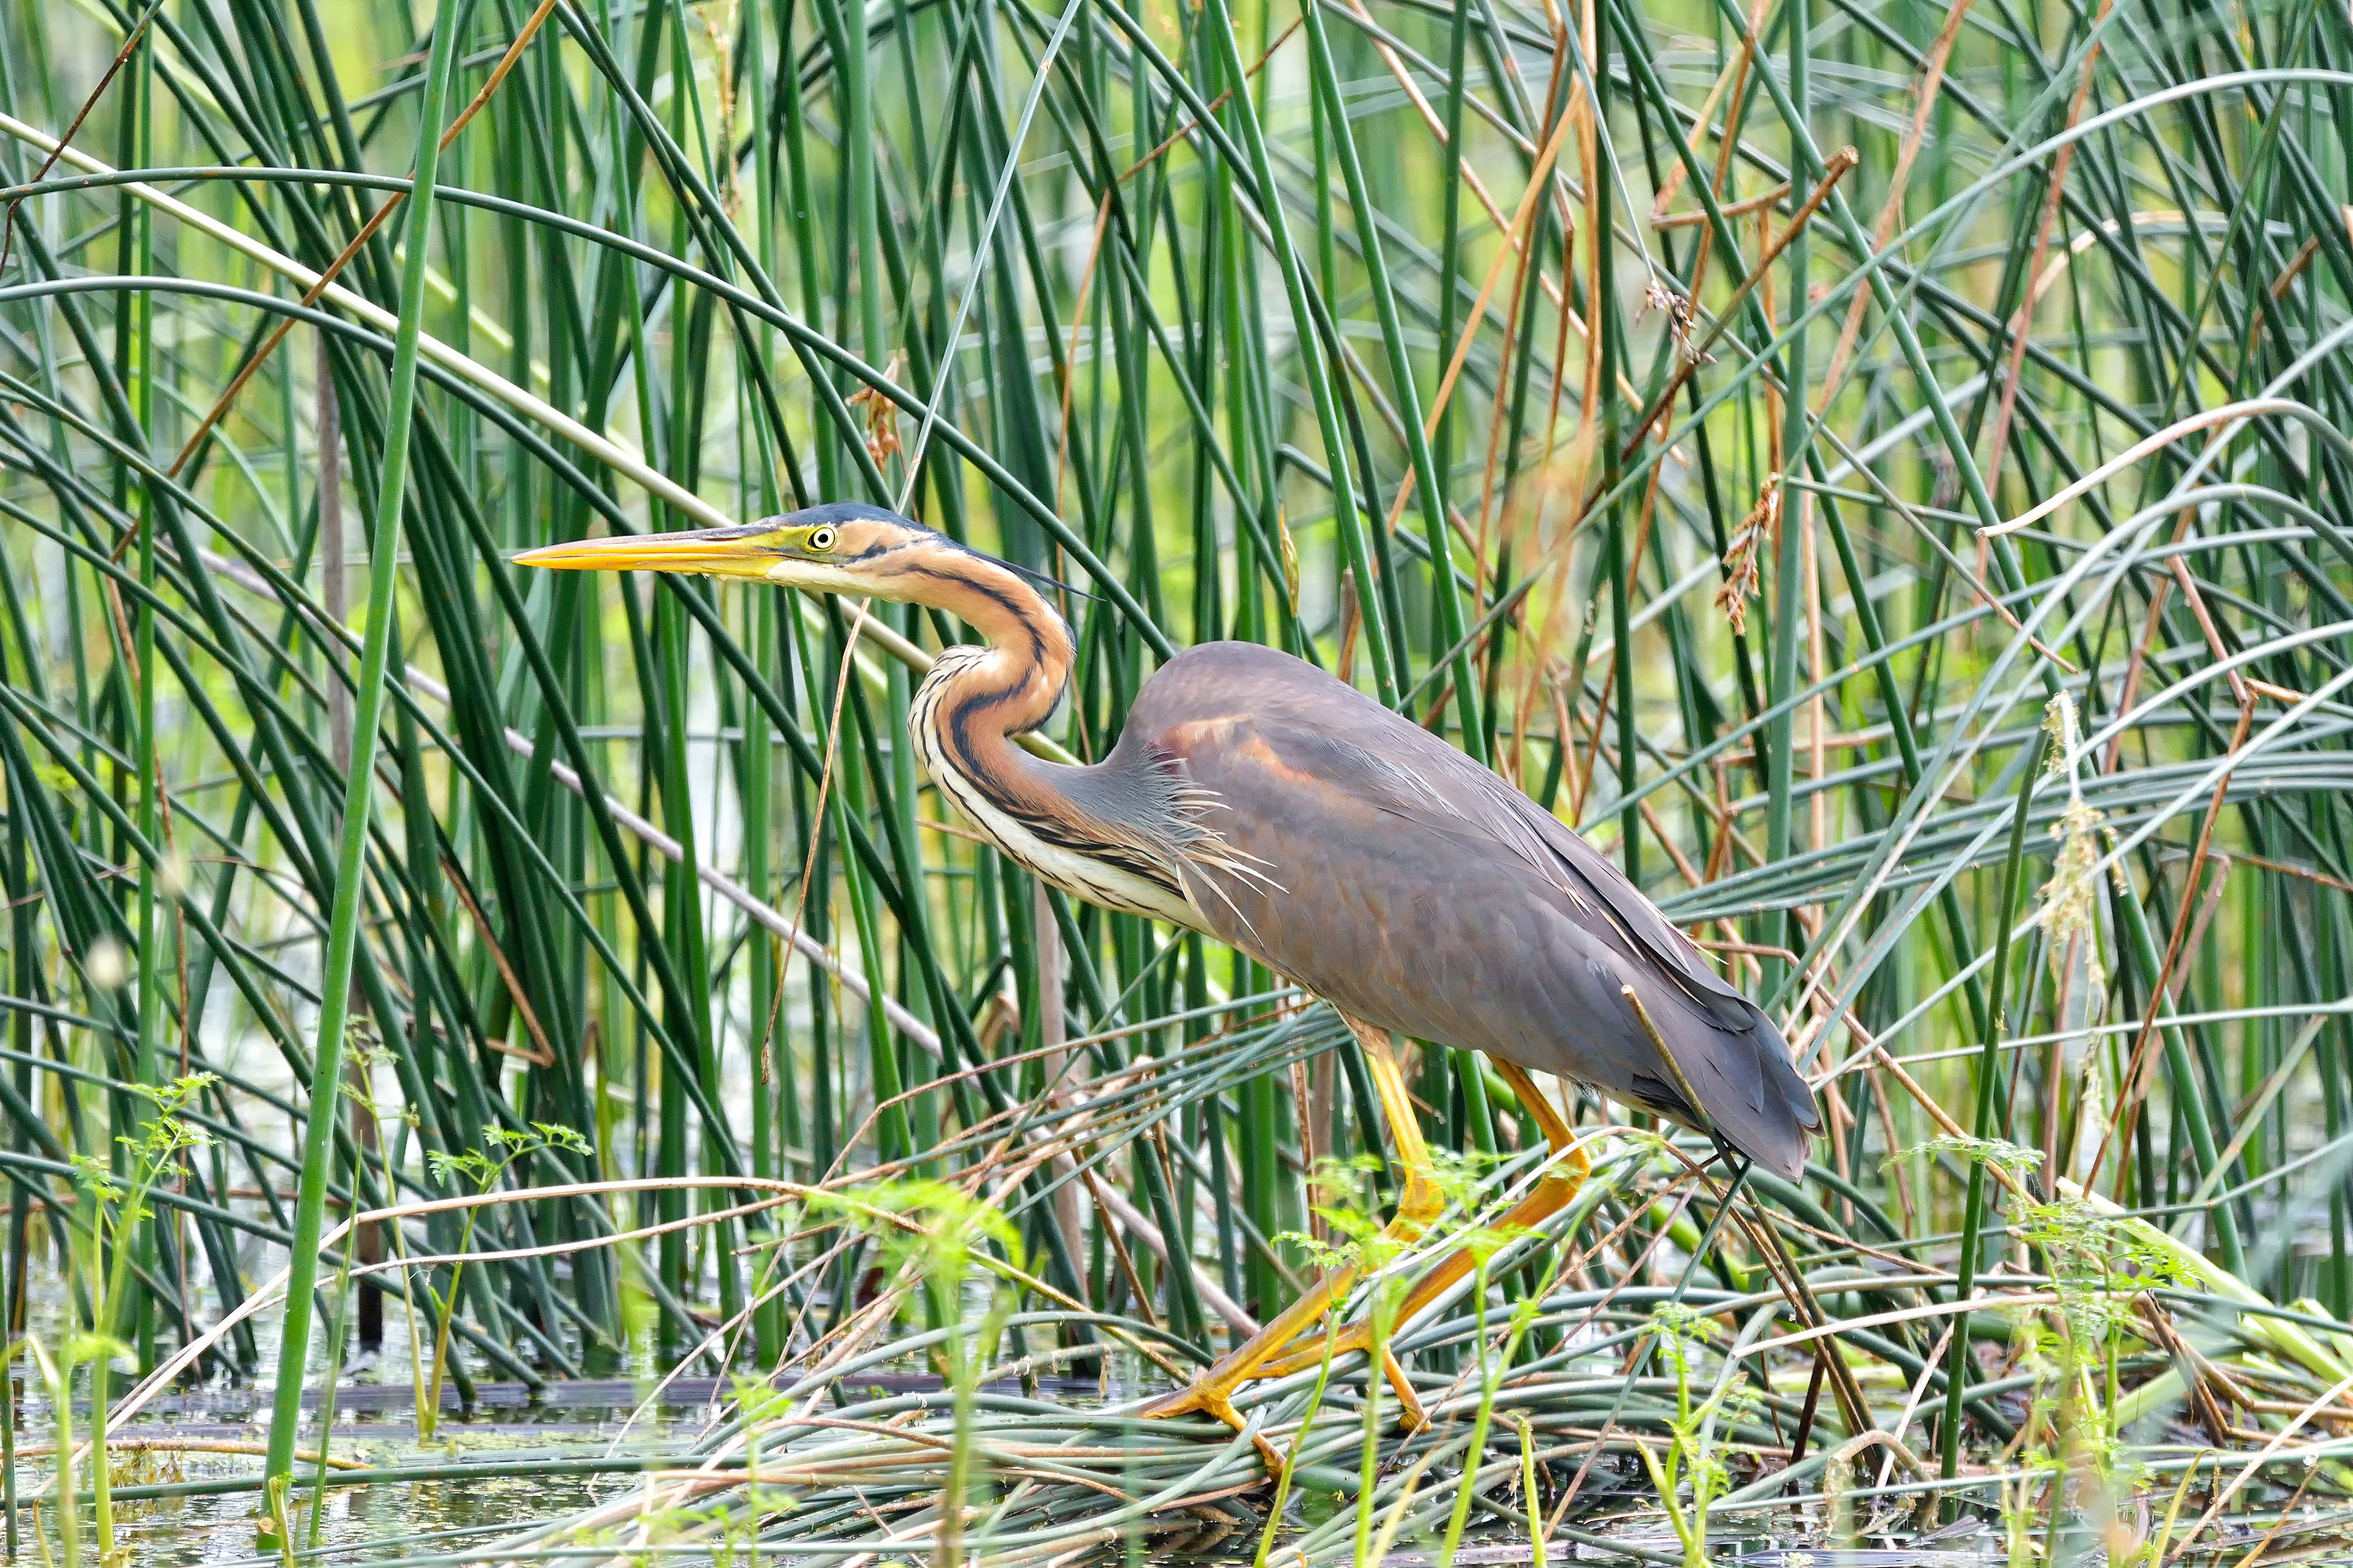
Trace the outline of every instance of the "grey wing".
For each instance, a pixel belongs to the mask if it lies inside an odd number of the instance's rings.
[[[1126,737],[1180,766],[1216,803],[1202,819],[1263,874],[1188,872],[1196,904],[1214,932],[1368,1023],[1576,1079],[1628,1101],[1715,1131],[1769,1168],[1796,1175],[1819,1114],[1777,1031],[1606,859],[1534,803],[1421,729],[1289,656],[1244,644],[1199,647],[1173,661],[1141,694]],[[1625,998],[1630,986],[1675,1058],[1670,1067]]]

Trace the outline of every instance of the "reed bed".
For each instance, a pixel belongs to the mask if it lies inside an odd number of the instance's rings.
[[[0,3],[0,1148],[17,1403],[1,1426],[9,1544],[81,1561],[177,1485],[248,1499],[273,1561],[1082,1562],[1181,1552],[1307,1563],[1592,1552],[1695,1564],[1733,1539],[1833,1547],[1978,1521],[2012,1562],[2322,1555],[2353,1516],[2353,36],[2338,6],[2009,0],[294,0]],[[1060,581],[1081,654],[1050,748],[1100,757],[1140,682],[1178,647],[1227,637],[1287,647],[1414,717],[1582,828],[1785,1025],[1829,1123],[1803,1183],[1788,1185],[1563,1084],[1597,1174],[1538,1235],[1488,1228],[1543,1163],[1534,1119],[1471,1055],[1417,1053],[1424,1136],[1450,1155],[1447,1221],[1356,1288],[1430,1421],[1409,1434],[1361,1354],[1250,1386],[1245,1433],[1134,1412],[1278,1309],[1380,1216],[1391,1177],[1362,1061],[1329,1011],[1239,954],[1042,889],[960,826],[902,738],[943,616],[693,582],[522,574],[516,550],[596,532],[712,525],[832,498],[878,500]],[[322,1534],[336,1490],[461,1479],[479,1458],[337,1469],[331,1402],[351,1369],[418,1387],[418,1437],[485,1383],[718,1378],[709,1421],[598,1458],[497,1461],[596,1479],[597,1503],[463,1537]],[[140,1480],[118,1433],[170,1385],[274,1386],[264,1462],[192,1483]],[[1415,1268],[1469,1238],[1482,1268],[1415,1321],[1380,1318]]]

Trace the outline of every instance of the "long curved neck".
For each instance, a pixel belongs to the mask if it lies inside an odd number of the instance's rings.
[[[1006,746],[1009,738],[1034,731],[1050,716],[1069,679],[1074,655],[1072,636],[1065,621],[1025,579],[995,559],[945,545],[895,564],[886,593],[953,614],[973,626],[987,642],[983,652],[944,654],[922,688],[940,720],[975,744]]]
[[[944,546],[899,569],[884,592],[952,612],[985,637],[987,647],[947,648],[915,695],[910,716],[915,744],[944,797],[1016,862],[1068,891],[1098,904],[1182,923],[1198,923],[1159,841],[1184,831],[1156,773],[1106,791],[1108,762],[1092,765],[1058,765],[1026,754],[1013,740],[1042,725],[1060,699],[1071,673],[1074,648],[1069,626],[1028,582],[998,562]]]
[[[1071,673],[1075,647],[1068,625],[1030,584],[1000,562],[944,543],[894,562],[881,591],[890,596],[926,605],[963,618],[986,639],[986,647],[945,649],[915,696],[910,716],[922,753],[935,773],[953,774],[967,782],[997,808],[1024,820],[1054,815],[1063,803],[1048,775],[1057,771],[1023,754],[1012,739],[1042,726],[1060,700]]]

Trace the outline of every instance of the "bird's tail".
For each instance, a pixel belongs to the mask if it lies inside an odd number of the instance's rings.
[[[1750,1027],[1728,1028],[1715,1016],[1703,1020],[1695,1009],[1675,1006],[1645,1009],[1674,1058],[1671,1069],[1684,1081],[1674,1086],[1676,1100],[1699,1099],[1695,1121],[1762,1166],[1793,1181],[1802,1175],[1811,1137],[1822,1124],[1812,1091],[1797,1069],[1780,1032],[1761,1010],[1749,1004]]]

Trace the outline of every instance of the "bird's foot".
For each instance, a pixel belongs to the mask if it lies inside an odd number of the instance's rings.
[[[1427,1415],[1418,1395],[1395,1355],[1385,1344],[1380,1354],[1384,1375],[1399,1404],[1401,1430],[1410,1435],[1427,1424]],[[1285,1376],[1317,1366],[1327,1353],[1324,1344],[1297,1348],[1263,1364],[1257,1374],[1266,1377]],[[1368,1352],[1371,1347],[1370,1321],[1359,1319],[1340,1328],[1332,1339],[1328,1352],[1334,1361],[1352,1352]]]
[[[1246,1425],[1230,1401],[1244,1382],[1290,1375],[1319,1365],[1327,1352],[1321,1342],[1240,1369],[1229,1369],[1225,1363],[1214,1367],[1187,1387],[1176,1390],[1145,1406],[1141,1413],[1147,1419],[1168,1418],[1195,1414],[1209,1415],[1240,1433]],[[1381,1357],[1384,1373],[1400,1405],[1400,1430],[1410,1435],[1427,1424],[1427,1415],[1417,1394],[1394,1354],[1384,1346]],[[1341,1355],[1370,1349],[1369,1325],[1361,1320],[1339,1330],[1328,1352],[1336,1361]],[[1282,1463],[1264,1437],[1253,1438],[1272,1474]]]
[[[1207,1415],[1239,1433],[1248,1432],[1270,1476],[1280,1474],[1284,1460],[1262,1433],[1250,1428],[1231,1403],[1231,1394],[1240,1383],[1260,1373],[1247,1373],[1236,1378],[1214,1367],[1187,1387],[1176,1390],[1147,1405],[1140,1413],[1145,1419],[1168,1419],[1194,1414]]]

